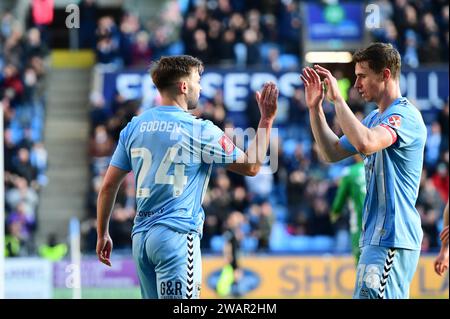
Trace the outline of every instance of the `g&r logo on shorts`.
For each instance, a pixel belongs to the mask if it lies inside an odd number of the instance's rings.
[[[170,281],[162,281],[160,284],[160,294],[162,299],[182,299],[182,283],[179,281],[172,281],[168,280]]]

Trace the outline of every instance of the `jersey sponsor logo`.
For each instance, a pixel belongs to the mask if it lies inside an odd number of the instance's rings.
[[[399,128],[401,125],[401,117],[397,115],[392,115],[388,120],[389,124],[393,126],[394,127]]]
[[[219,143],[227,155],[230,155],[233,151],[235,147],[235,146],[228,136],[224,135],[219,139]]]
[[[381,281],[381,273],[377,265],[373,264],[369,264],[366,268],[364,279],[363,279],[365,283],[367,288],[372,289],[377,289],[380,287]]]
[[[164,207],[157,211],[138,211],[137,213],[138,217],[151,217],[156,214],[160,214],[164,212],[165,208]]]
[[[179,281],[173,281],[169,280],[167,281],[161,281],[160,284],[160,294],[162,299],[182,299],[182,283]]]

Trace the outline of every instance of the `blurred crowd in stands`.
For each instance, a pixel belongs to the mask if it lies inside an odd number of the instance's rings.
[[[137,67],[148,66],[149,61],[158,59],[162,55],[167,55],[184,53],[198,57],[208,65],[240,67],[261,67],[275,71],[286,69],[297,69],[301,62],[303,21],[301,14],[299,1],[291,0],[264,1],[214,0],[193,0],[167,1],[167,5],[160,18],[142,23],[136,15],[125,12],[117,24],[111,16],[96,17],[97,8],[94,1],[81,1],[81,23],[82,27],[80,39],[81,46],[96,49],[97,61],[101,64],[109,64],[118,67]],[[400,52],[405,66],[415,68],[423,64],[444,63],[448,62],[449,30],[449,9],[448,2],[444,0],[380,0],[372,2],[380,8],[381,27],[371,29],[373,41],[391,42]]]
[[[21,256],[35,253],[33,236],[37,225],[37,217],[40,191],[48,182],[46,174],[47,164],[47,152],[43,142],[44,127],[45,123],[46,59],[49,52],[47,45],[41,38],[41,33],[37,25],[25,30],[16,18],[10,12],[0,12],[0,106],[3,110],[4,118],[4,132],[5,200],[6,256]]]
[[[223,235],[226,230],[232,229],[243,251],[349,252],[348,211],[333,225],[330,220],[330,209],[343,169],[354,162],[350,159],[329,166],[320,159],[310,131],[309,118],[303,91],[301,86],[288,101],[288,114],[276,122],[280,135],[271,141],[278,144],[278,170],[272,175],[269,167],[263,167],[260,174],[254,177],[242,177],[220,168],[214,170],[203,204],[206,216],[202,244],[204,251],[220,252],[226,240]],[[200,58],[208,66],[257,68],[274,71],[299,69],[301,65],[302,22],[298,1],[245,1],[219,0],[215,1],[171,1],[161,16],[170,18],[144,26],[134,14],[126,13],[117,23],[110,17],[99,17],[96,31],[90,42],[95,48],[99,65],[120,69],[130,67],[147,68],[150,61],[169,54],[189,54]],[[373,40],[392,42],[401,53],[406,67],[415,67],[432,63],[448,63],[448,3],[444,1],[381,1],[374,1],[380,5],[384,23],[383,27],[372,32]],[[449,101],[427,123],[429,134],[426,149],[424,171],[417,207],[421,215],[424,232],[423,252],[438,248],[438,235],[442,225],[442,208],[448,197],[448,170],[449,164],[448,131]],[[120,131],[132,117],[144,110],[139,100],[126,101],[118,94],[110,107],[106,107],[102,97],[95,93],[92,98],[92,134],[89,150],[92,161],[92,178],[89,196],[90,215],[83,227],[86,234],[85,249],[92,251],[95,247],[95,219],[96,197]],[[131,173],[121,188],[111,221],[111,234],[117,248],[130,248],[130,230],[134,216],[134,184]],[[218,91],[214,99],[202,101],[193,114],[211,120],[222,129],[232,128],[234,124],[227,111],[222,92]],[[361,120],[371,109],[372,105],[366,105],[354,88],[349,85],[346,93],[349,104]],[[250,95],[245,118],[248,124],[255,127],[259,118],[257,106]],[[328,120],[334,122],[332,107],[327,109]],[[334,124],[334,132],[340,136],[343,132]]]

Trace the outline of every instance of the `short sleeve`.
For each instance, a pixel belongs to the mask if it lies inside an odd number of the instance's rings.
[[[229,164],[235,162],[241,155],[243,153],[224,132],[210,121],[206,120],[203,124],[201,138],[202,161],[208,164],[212,163],[221,165],[225,164]]]
[[[355,148],[350,142],[347,137],[345,135],[340,138],[339,143],[344,149],[350,152],[358,153],[358,152]]]
[[[342,147],[346,150],[353,153],[358,153],[358,152],[355,147],[351,144],[347,137],[345,135],[340,138],[339,143],[341,146]],[[377,113],[376,111],[372,111],[369,115],[364,118],[361,122],[364,126],[369,127],[369,123],[372,121],[374,117]]]
[[[129,157],[125,147],[126,143],[126,134],[128,126],[121,131],[118,143],[116,148],[113,154],[110,164],[111,165],[123,170],[128,171],[132,170]]]
[[[401,138],[401,143],[408,144],[412,143],[414,139],[415,132],[410,128],[414,127],[409,122],[408,118],[403,115],[399,113],[391,113],[384,117],[380,126],[382,126],[389,130],[393,136],[393,145],[397,141],[400,136]]]

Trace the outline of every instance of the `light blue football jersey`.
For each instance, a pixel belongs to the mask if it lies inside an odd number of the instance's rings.
[[[187,112],[176,106],[158,106],[150,109],[138,116],[133,118],[121,132],[118,144],[111,160],[111,165],[126,171],[132,170],[135,174],[136,196],[137,209],[132,232],[132,236],[137,233],[149,230],[153,225],[162,224],[182,233],[197,232],[201,237],[203,228],[204,212],[201,204],[206,191],[213,164],[223,165],[235,162],[242,152],[224,133],[224,132],[210,121],[199,119]]]
[[[402,97],[395,100],[381,115],[378,109],[371,112],[362,122],[366,127],[371,128],[381,125],[394,130],[397,136],[396,141],[389,147],[368,156],[360,155],[364,158],[367,186],[367,194],[364,205],[362,232],[360,240],[360,247],[370,245],[420,250],[423,235],[420,216],[415,207],[418,194],[422,170],[424,149],[427,135],[426,127],[419,111],[406,98]],[[347,150],[357,152],[350,143],[347,137],[343,136],[340,140],[340,144]]]

